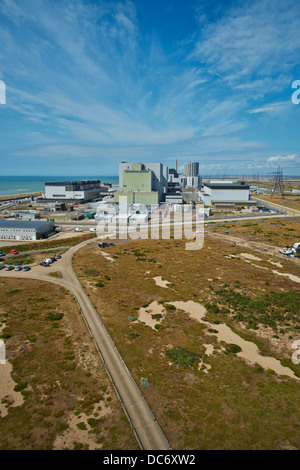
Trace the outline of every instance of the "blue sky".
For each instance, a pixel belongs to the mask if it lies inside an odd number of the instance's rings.
[[[181,167],[185,161],[199,161],[201,174],[269,174],[280,165],[285,174],[300,174],[300,106],[292,103],[292,82],[300,79],[300,4],[298,0],[221,1],[179,0],[92,1],[82,0],[0,0],[0,78],[6,85],[6,105],[0,105],[0,142],[1,174],[6,175],[118,175],[118,161],[160,161],[172,168],[177,158]]]

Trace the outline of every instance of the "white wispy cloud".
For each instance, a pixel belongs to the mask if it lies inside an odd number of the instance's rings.
[[[276,163],[280,164],[293,162],[291,163],[298,163],[300,162],[300,158],[299,156],[295,154],[290,154],[292,155],[282,155],[272,156],[267,159],[267,163]]]
[[[249,114],[268,113],[276,114],[287,110],[290,103],[285,101],[286,102],[280,102],[268,104],[264,106],[256,108],[251,109],[247,111]]]
[[[214,23],[203,23],[203,10],[200,15],[201,29],[198,42],[190,56],[195,59],[207,63],[209,72],[220,77],[232,86],[240,85],[254,76],[259,80],[269,77],[273,78],[291,71],[296,62],[296,58],[300,49],[299,20],[300,4],[292,0],[257,0],[249,2],[247,1],[224,4],[224,9]],[[268,92],[267,85],[264,92]]]
[[[142,29],[138,12],[144,7],[135,0],[120,1],[90,2],[83,0],[2,0],[0,4],[0,42],[6,45],[0,49],[1,68],[0,75],[7,83],[7,110],[19,125],[11,141],[12,154],[25,158],[49,158],[79,159],[83,156],[92,162],[97,155],[104,160],[108,154],[111,161],[126,158],[172,160],[177,156],[192,159],[206,159],[212,165],[243,165],[243,161],[262,161],[266,166],[268,155],[284,154],[285,148],[271,149],[252,132],[252,140],[246,132],[256,119],[263,123],[294,112],[296,107],[288,107],[282,96],[283,87],[290,87],[291,75],[299,57],[300,43],[298,28],[300,9],[295,1],[287,0],[286,7],[280,0],[233,1],[227,6],[218,1],[213,8],[210,2],[199,2],[197,10],[199,30],[188,30],[185,37],[178,37],[174,31],[174,45],[167,48],[162,32],[150,25],[147,36]],[[3,129],[3,141],[7,138]]]

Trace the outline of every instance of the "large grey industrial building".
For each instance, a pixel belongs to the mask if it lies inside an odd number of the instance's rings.
[[[203,188],[199,191],[199,195],[204,204],[209,206],[213,204],[214,205],[244,205],[249,202],[250,197],[249,194],[249,186],[243,182],[239,183],[235,183],[231,180],[212,180],[208,183],[204,183]]]
[[[44,238],[47,238],[50,234],[54,232],[55,226],[53,222],[39,221],[30,221],[8,220],[0,220],[0,239],[5,240],[15,240],[19,241],[26,240],[36,240]]]
[[[201,178],[199,175],[199,162],[184,162],[184,173],[179,174],[176,169],[178,168],[172,169],[169,170],[168,187],[168,191],[173,188],[190,189],[194,188],[195,189],[201,186]],[[177,167],[177,163],[176,166]]]
[[[187,177],[197,177],[199,174],[199,163],[197,162],[185,162],[184,165],[184,175]]]
[[[49,182],[45,182],[45,192],[44,201],[52,201],[54,200],[58,202],[75,202],[79,203],[89,201],[99,197],[100,193],[105,191],[107,194],[107,188],[102,188],[100,180],[82,180],[80,181],[71,181]]]
[[[156,204],[162,201],[167,189],[168,179],[168,167],[167,167],[160,163],[139,163],[121,162],[119,165],[119,191],[114,194],[114,201],[119,203],[120,197],[126,197],[129,204],[130,203],[140,203],[146,205]]]

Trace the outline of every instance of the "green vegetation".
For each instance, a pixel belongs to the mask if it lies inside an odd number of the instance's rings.
[[[62,278],[62,273],[59,271],[55,272],[50,272],[49,275],[50,276],[57,278]]]
[[[130,339],[135,339],[139,337],[140,335],[134,332],[130,332],[128,336],[129,336]]]
[[[58,286],[39,281],[29,280],[2,279],[0,293],[1,310],[0,322],[5,324],[13,334],[6,341],[6,349],[12,369],[11,376],[15,383],[14,391],[22,393],[23,404],[17,406],[9,399],[2,399],[0,383],[0,395],[2,403],[6,407],[8,414],[0,417],[0,450],[46,450],[67,448],[73,449],[75,441],[80,440],[82,448],[89,446],[85,438],[93,438],[93,428],[84,424],[91,415],[100,409],[109,394],[113,395],[114,391],[103,365],[96,351],[74,299]],[[138,449],[136,441],[118,400],[112,400],[109,404],[110,412],[102,426],[97,426],[99,433],[95,441],[99,440],[99,448],[116,449]],[[69,425],[71,419],[80,405],[80,416],[76,434]],[[67,431],[71,443],[70,447],[64,444],[64,435]],[[109,432],[116,422],[121,433]],[[78,435],[79,431],[85,431],[79,439]],[[96,363],[97,375],[93,372]]]
[[[80,430],[86,430],[86,426],[84,422],[81,422],[76,425]]]
[[[178,346],[170,350],[166,351],[166,355],[169,359],[175,363],[185,367],[193,365],[199,356],[199,354],[196,354],[183,348]]]
[[[63,317],[64,316],[63,313],[48,313],[47,318],[49,320],[54,321],[61,320]]]
[[[91,428],[95,428],[98,425],[99,421],[98,419],[93,418],[89,418],[87,421],[87,422]]]
[[[23,256],[10,257],[7,260],[7,264],[14,265],[12,266],[23,265],[28,265],[34,263],[34,256],[32,255],[21,255]]]
[[[149,386],[140,389],[174,449],[281,449],[285,442],[297,448],[300,436],[298,429],[299,419],[299,383],[293,379],[268,373],[260,366],[251,366],[239,356],[238,345],[221,344],[216,337],[213,325],[200,324],[186,313],[171,304],[176,301],[195,301],[207,307],[206,317],[202,319],[216,325],[224,323],[243,338],[256,343],[262,353],[275,357],[297,374],[299,367],[291,363],[291,350],[284,349],[286,344],[297,338],[299,294],[299,287],[286,278],[273,275],[271,271],[263,271],[239,258],[229,259],[230,255],[238,256],[241,250],[239,246],[208,237],[202,250],[196,251],[186,251],[184,240],[141,240],[124,242],[110,250],[111,256],[119,255],[114,264],[98,256],[97,248],[87,247],[76,253],[74,267],[78,274],[92,267],[111,277],[111,282],[106,282],[105,289],[96,290],[88,278],[81,278],[83,284],[135,380],[139,385],[142,376],[149,377]],[[136,321],[137,313],[142,306],[146,309],[153,302],[163,305],[168,314],[158,319],[154,329]],[[274,322],[279,331],[268,332],[257,319],[266,313]],[[170,282],[174,289],[164,289],[156,285],[153,279],[157,275]],[[205,352],[207,344],[213,344],[213,353],[204,355],[205,367],[199,367],[200,359]],[[284,266],[286,272],[297,273],[297,265],[291,265],[291,270]],[[137,259],[155,259],[158,263],[141,262]],[[272,338],[274,332],[284,340],[281,344],[277,338]],[[257,256],[270,259],[270,253]],[[283,315],[282,325],[276,315]],[[242,320],[233,317],[242,313]],[[255,315],[251,324],[251,318],[245,319],[249,315]],[[270,433],[264,433],[266,428],[271,429]],[[261,330],[269,335],[260,335]]]
[[[242,350],[239,345],[233,344],[228,344],[230,345],[226,346],[226,351],[232,353],[237,353],[241,351]]]
[[[93,269],[88,269],[84,271],[85,274],[89,276],[93,276],[95,277],[99,276],[100,272],[98,270],[91,268]]]
[[[224,304],[234,311],[233,318],[238,321],[243,321],[251,328],[255,329],[261,324],[267,325],[275,329],[281,324],[290,321],[296,324],[300,325],[300,292],[293,291],[285,292],[272,292],[253,298],[243,293],[237,292],[232,289],[221,289],[214,292],[218,297],[218,302]]]
[[[51,239],[40,242],[36,242],[26,243],[18,245],[6,247],[3,247],[2,250],[5,254],[10,254],[11,249],[14,249],[20,253],[28,251],[40,250],[44,250],[52,248],[69,247],[74,246],[82,242],[96,237],[96,233],[90,233],[79,236],[73,237],[60,239],[60,238]]]
[[[26,381],[22,382],[21,382],[17,384],[14,388],[14,391],[19,392],[27,388],[28,384],[28,382],[24,382]]]

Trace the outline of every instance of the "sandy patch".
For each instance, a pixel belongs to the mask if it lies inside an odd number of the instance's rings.
[[[161,276],[158,276],[153,278],[157,286],[164,288],[168,288],[168,285],[166,284],[170,284],[170,281],[164,280],[166,281],[163,281]]]
[[[253,266],[261,269],[268,270],[268,268],[266,267],[260,266],[253,263],[249,263]]]
[[[199,362],[198,366],[198,370],[204,369],[203,370],[204,373],[208,373],[209,371],[212,367],[210,364],[205,364],[202,357],[202,359]],[[204,348],[205,346],[205,351],[204,356],[210,356],[212,355],[214,350],[214,346],[211,344],[203,344]]]
[[[258,257],[248,253],[240,253],[240,257],[241,256],[247,259],[254,261],[261,261],[262,259]]]
[[[4,417],[8,414],[9,410],[8,411],[9,406],[16,407],[22,405],[24,401],[23,396],[20,392],[15,392],[14,388],[16,384],[11,377],[12,369],[13,369],[12,364],[6,361],[6,364],[0,364],[0,417]]]
[[[252,263],[250,260],[263,261],[262,259],[253,255],[246,253],[242,253],[239,255],[231,255],[225,256],[226,258],[231,259],[237,258],[240,256],[246,259],[243,260],[248,263],[257,268],[268,270],[269,268]],[[268,260],[269,263],[278,267],[282,267],[281,263],[277,262],[274,262],[270,260]]]
[[[201,370],[203,367],[203,372],[206,373],[210,372],[208,371],[213,367],[209,364],[205,364],[202,359],[199,363],[198,368],[198,370]]]
[[[108,260],[112,262],[116,261],[115,260],[105,252],[101,250],[100,249],[100,253]]]
[[[204,344],[202,345],[206,348],[205,353],[205,355],[210,356],[212,355],[214,350],[214,346],[211,344]]]
[[[252,342],[245,340],[235,333],[225,324],[211,324],[203,320],[206,313],[206,310],[204,306],[193,301],[182,302],[178,301],[176,302],[169,302],[177,308],[184,311],[190,315],[190,317],[200,322],[217,331],[217,333],[211,333],[217,336],[218,341],[223,341],[229,344],[237,344],[243,350],[236,354],[237,356],[254,365],[258,364],[266,370],[271,369],[279,375],[285,375],[297,380],[300,380],[294,373],[292,370],[287,367],[282,366],[279,360],[271,357],[261,355],[257,346]]]
[[[169,302],[169,304],[174,305],[177,309],[182,310],[189,314],[190,317],[198,321],[207,325],[207,322],[205,322],[201,319],[206,315],[206,310],[204,306],[200,304],[193,301],[181,302],[183,301],[178,301],[174,302]]]
[[[96,404],[93,411],[92,415],[88,417],[83,413],[77,416],[73,415],[73,414],[69,416],[68,424],[69,428],[60,435],[56,437],[55,441],[53,445],[53,450],[58,450],[65,449],[70,450],[74,448],[74,442],[80,442],[88,445],[90,450],[101,449],[102,445],[95,442],[96,436],[90,433],[91,429],[92,429],[87,422],[90,417],[94,417],[97,419],[107,416],[111,413],[110,407],[102,407],[98,404]],[[79,429],[76,425],[80,423],[84,423],[86,429]],[[96,417],[93,415],[95,412],[99,414]]]
[[[276,262],[269,260],[268,261],[269,263],[278,267],[281,268],[283,267],[281,263],[280,262]]]
[[[241,347],[242,351],[241,351],[236,355],[242,358],[254,365],[257,364],[264,368],[266,370],[271,369],[279,375],[285,375],[295,379],[300,380],[297,376],[295,376],[294,372],[290,369],[281,365],[280,361],[272,357],[266,356],[262,356],[257,346],[253,342],[247,341],[242,338],[237,334],[232,331],[227,325],[223,324],[215,325],[214,323],[213,327],[219,332],[216,334],[219,341],[223,341],[230,344],[236,344]]]
[[[291,280],[295,282],[300,283],[300,277],[296,276],[292,274],[285,273],[281,273],[275,270],[272,270],[273,273],[278,275],[287,277]]]
[[[0,340],[0,366],[1,364],[5,365],[6,363],[6,347],[4,341]],[[0,335],[2,331],[2,330],[0,326]]]
[[[143,322],[148,326],[156,330],[155,325],[159,323],[165,316],[166,315],[166,311],[164,307],[156,301],[153,301],[148,307],[144,308],[140,308],[138,315],[138,321]],[[161,315],[161,318],[152,318],[152,315]]]

